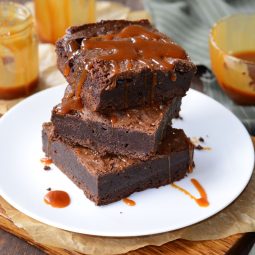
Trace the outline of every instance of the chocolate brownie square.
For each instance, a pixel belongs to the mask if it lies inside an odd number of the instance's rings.
[[[67,142],[74,145],[79,145],[93,149],[102,154],[109,153],[120,155],[125,155],[129,157],[136,158],[145,159],[156,153],[162,140],[165,136],[165,132],[172,119],[177,116],[180,110],[181,101],[181,97],[176,97],[167,105],[141,107],[134,109],[129,109],[125,111],[120,111],[109,114],[102,114],[97,112],[93,112],[85,108],[80,111],[74,111],[64,114],[60,111],[61,107],[60,104],[53,109],[51,120],[54,125],[55,134],[63,139]]]
[[[104,113],[142,106],[165,103],[175,97],[180,97],[184,96],[190,85],[191,80],[196,70],[195,66],[190,60],[185,51],[168,37],[157,30],[150,24],[148,20],[132,21],[122,20],[110,20],[97,23],[83,25],[69,28],[65,36],[56,43],[57,62],[59,69],[65,76],[68,83],[72,85],[72,91],[65,94],[62,103],[62,110],[64,114],[71,110],[80,108],[84,106],[92,111],[98,111]]]
[[[52,123],[45,123],[42,130],[43,150],[47,156],[51,158],[54,164],[75,183],[78,187],[82,189],[87,197],[98,205],[105,205],[124,198],[137,191],[141,191],[149,188],[153,188],[168,184],[183,178],[188,173],[192,171],[194,146],[191,143],[182,130],[168,128],[166,138],[161,145],[157,154],[145,161],[137,159],[133,159],[123,156],[118,156],[109,154],[102,156],[98,152],[78,146],[72,146],[54,135],[54,128]]]

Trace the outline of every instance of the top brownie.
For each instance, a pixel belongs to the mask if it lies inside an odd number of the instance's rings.
[[[79,26],[70,27],[64,37],[57,42],[56,47],[58,67],[72,87],[72,90],[66,93],[62,101],[62,110],[64,114],[72,110],[78,110],[84,106],[93,111],[106,112],[117,110],[122,110],[139,106],[147,105],[168,103],[172,98],[177,97],[184,96],[190,85],[191,80],[196,70],[195,66],[190,60],[185,51],[168,37],[152,27],[148,20],[133,21],[119,20],[111,20]]]

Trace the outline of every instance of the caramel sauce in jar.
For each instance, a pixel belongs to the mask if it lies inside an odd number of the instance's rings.
[[[90,23],[95,22],[95,0],[61,0],[35,0],[35,13],[37,25],[37,29],[39,37],[42,42],[55,43],[58,39],[64,35],[67,28],[74,25],[80,25],[86,23]]]
[[[255,65],[255,50],[253,51],[243,51],[234,53],[233,56],[234,56],[243,60],[250,61],[248,62],[253,62]]]
[[[218,83],[224,91],[235,103],[243,105],[255,105],[255,48],[254,44],[255,38],[254,28],[255,24],[255,15],[251,14],[239,13],[220,20],[212,27],[209,37],[209,46],[212,70],[216,77]]]
[[[34,30],[33,18],[30,12],[26,7],[16,3],[8,2],[1,2],[0,5],[0,99],[12,99],[30,95],[36,88],[38,83],[38,42]]]

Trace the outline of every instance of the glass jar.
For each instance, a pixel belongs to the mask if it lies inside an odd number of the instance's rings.
[[[37,25],[37,30],[39,37],[42,42],[54,43],[61,37],[65,34],[65,30],[70,26],[83,24],[88,23],[95,22],[95,0],[34,0],[35,6],[35,13]]]
[[[210,55],[212,68],[218,82],[221,87],[232,100],[238,104],[249,105],[255,105],[255,35],[254,31],[255,25],[255,14],[249,14],[241,13],[226,17],[218,21],[211,30],[209,40]]]
[[[17,3],[7,2],[0,2],[0,99],[11,99],[26,96],[32,93],[37,86],[38,82],[38,42],[35,34],[32,15],[26,7]]]

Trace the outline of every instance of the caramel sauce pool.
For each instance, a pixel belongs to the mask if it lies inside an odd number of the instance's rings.
[[[171,186],[179,190],[188,196],[192,199],[196,201],[197,204],[201,207],[208,207],[209,205],[209,203],[205,189],[203,187],[196,179],[192,178],[191,181],[192,183],[198,191],[200,195],[200,198],[197,198],[190,193],[190,192],[175,184],[171,184]]]
[[[44,197],[44,202],[47,204],[51,205],[53,207],[58,208],[62,208],[66,207],[70,204],[71,200],[69,194],[67,192],[58,190],[54,190],[56,191],[49,191]]]
[[[26,84],[20,85],[22,86],[14,87],[10,86],[6,87],[0,87],[0,95],[1,99],[5,99],[8,100],[25,96],[31,95],[35,90],[38,84],[38,78],[36,78],[36,79]]]
[[[128,198],[123,198],[125,199],[122,199],[124,203],[130,206],[135,206],[136,204],[136,202]]]
[[[237,52],[233,54],[233,56],[243,60],[249,61],[250,62],[254,62],[255,64],[255,51],[244,51],[240,52]]]

